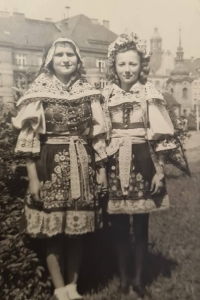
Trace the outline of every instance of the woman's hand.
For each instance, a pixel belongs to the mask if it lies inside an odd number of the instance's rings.
[[[96,178],[98,186],[98,190],[99,194],[101,192],[107,192],[108,183],[107,182],[107,178],[106,169],[104,168],[100,168],[97,172],[96,174],[97,178]]]
[[[36,201],[40,201],[42,197],[41,188],[41,184],[38,178],[33,178],[35,179],[30,179],[29,182],[29,191],[32,198]]]
[[[150,192],[151,190],[151,195],[158,194],[160,193],[163,187],[164,186],[163,181],[160,180],[157,174],[158,173],[156,173],[153,178],[151,183],[151,187]]]

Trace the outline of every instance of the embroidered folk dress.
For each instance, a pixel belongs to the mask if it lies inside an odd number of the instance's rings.
[[[69,88],[58,80],[54,75],[45,74],[41,74],[34,82],[27,92],[18,102],[19,112],[16,118],[13,118],[13,126],[21,130],[20,131],[15,151],[16,154],[35,159],[37,174],[42,186],[42,196],[40,201],[35,201],[28,191],[25,201],[24,215],[26,224],[26,232],[33,237],[48,237],[62,233],[71,235],[82,234],[94,231],[96,227],[100,226],[100,219],[101,213],[96,195],[95,165],[103,162],[106,158],[105,141],[103,134],[105,131],[104,120],[101,105],[101,101],[102,97],[99,92],[84,80],[79,79]]]
[[[174,129],[165,106],[165,102],[161,93],[148,81],[144,86],[138,82],[133,86],[129,92],[125,92],[118,86],[114,84],[106,87],[103,92],[105,99],[104,109],[107,114],[108,140],[107,154],[108,156],[108,173],[109,191],[108,214],[132,214],[149,213],[153,211],[158,211],[169,207],[169,199],[165,186],[159,194],[152,196],[150,190],[152,179],[156,172],[161,180],[164,177],[163,168],[159,163],[159,155],[163,150],[172,149],[176,146],[171,142],[166,143],[166,137],[173,136]]]

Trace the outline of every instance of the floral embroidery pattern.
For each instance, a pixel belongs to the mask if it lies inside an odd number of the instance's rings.
[[[109,158],[108,170],[109,178],[108,177],[109,185],[109,192],[108,213],[112,214],[119,213],[128,213],[128,214],[149,212],[153,210],[157,210],[164,209],[169,207],[169,200],[164,187],[163,190],[160,194],[153,198],[151,197],[150,190],[151,176],[147,175],[144,176],[140,170],[140,166],[138,163],[138,155],[132,155],[126,158],[130,160],[130,168],[128,167],[128,178],[129,180],[126,194],[124,194],[121,185],[121,177],[124,176],[120,174],[120,168],[119,170],[120,161],[119,163],[120,158],[119,151],[118,151]],[[148,155],[146,159],[144,156],[142,160],[149,159]],[[124,160],[124,168],[127,167]],[[146,175],[149,173],[145,171]],[[124,154],[125,161],[126,159]]]
[[[54,156],[53,168],[51,174],[51,178],[41,183],[42,185],[42,191],[43,197],[42,201],[36,203],[28,193],[26,200],[26,204],[25,208],[28,228],[27,229],[28,233],[32,235],[43,234],[50,236],[64,231],[67,234],[80,234],[92,231],[94,231],[96,219],[99,223],[98,226],[100,226],[100,209],[98,205],[96,190],[95,173],[93,166],[93,161],[90,155],[87,155],[88,167],[88,184],[89,202],[86,201],[87,196],[84,190],[84,183],[80,159],[77,160],[78,166],[81,190],[81,194],[79,199],[73,199],[71,191],[70,158],[69,145],[66,145],[66,149],[56,152]]]
[[[100,99],[102,98],[100,92],[93,87],[93,86],[86,82],[82,79],[77,80],[69,89],[69,91],[66,90],[66,85],[57,80],[55,81],[53,75],[47,74],[42,73],[33,83],[25,94],[21,99],[18,105],[24,105],[34,101],[38,100],[38,97],[45,102],[51,102],[51,100],[59,102],[69,103],[69,104],[73,101],[80,103],[84,101],[90,101],[94,95]]]
[[[110,199],[123,199],[127,198],[136,199],[145,197],[149,196],[149,182],[144,180],[144,179],[141,173],[135,172],[134,159],[133,157],[131,160],[131,167],[128,171],[128,175],[129,181],[127,189],[127,193],[126,198],[121,189],[121,182],[120,177],[124,177],[123,176],[123,174],[119,177],[119,153],[117,153],[113,155],[112,166],[110,167],[111,171],[110,173],[109,171],[109,185]],[[131,159],[129,155],[127,159]],[[124,164],[126,169],[126,163],[122,163]],[[126,156],[124,156],[124,157],[126,161]],[[115,162],[116,160],[116,164],[115,166]]]

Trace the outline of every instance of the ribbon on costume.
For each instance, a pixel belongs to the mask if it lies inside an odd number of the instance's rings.
[[[128,195],[129,186],[130,182],[130,172],[132,157],[132,144],[136,144],[145,143],[145,139],[141,137],[142,138],[136,137],[129,138],[123,137],[125,138],[112,138],[111,142],[107,148],[107,155],[110,156],[117,152],[119,149],[119,175],[122,192],[124,196]]]
[[[126,139],[128,138],[124,139],[123,144],[120,146],[119,151],[119,172],[121,187],[123,195],[128,195],[128,191],[130,178],[131,157],[132,151],[132,144],[131,139]]]
[[[88,157],[87,153],[85,149],[84,144],[80,139],[75,140],[77,139],[75,137],[71,137],[70,140],[69,148],[70,158],[70,173],[71,187],[71,191],[72,199],[76,200],[80,198],[81,196],[81,188],[79,172],[78,167],[78,160],[79,158],[80,162],[83,178],[84,186],[84,190],[86,201],[88,204],[90,201],[89,178]]]

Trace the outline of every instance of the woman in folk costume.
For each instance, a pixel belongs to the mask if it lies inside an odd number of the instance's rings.
[[[103,95],[105,98],[104,109],[107,116],[108,142],[107,154],[108,156],[108,205],[107,210],[110,215],[111,224],[113,229],[121,281],[121,290],[126,293],[129,289],[127,270],[127,260],[129,248],[130,215],[133,215],[133,228],[135,237],[134,270],[135,274],[132,282],[133,288],[142,298],[147,292],[144,287],[143,278],[143,270],[148,247],[148,227],[149,213],[155,211],[160,211],[169,207],[169,200],[165,185],[163,169],[163,155],[177,146],[168,139],[174,135],[174,129],[172,123],[165,106],[165,102],[162,95],[151,83],[147,81],[149,57],[146,52],[146,43],[140,40],[136,34],[122,34],[110,45],[108,50],[109,70],[108,74],[111,82],[103,91]]]
[[[17,117],[13,119],[13,125],[20,130],[15,152],[26,157],[29,182],[29,189],[25,201],[24,215],[26,223],[26,233],[32,237],[46,239],[47,255],[47,264],[55,289],[53,300],[65,300],[82,299],[76,288],[82,252],[81,237],[84,233],[93,232],[100,223],[100,210],[95,191],[97,168],[98,182],[106,189],[106,176],[103,162],[106,158],[105,141],[104,137],[105,129],[103,115],[101,107],[101,94],[81,77],[82,69],[82,61],[78,48],[72,40],[65,38],[58,38],[45,50],[44,61],[38,76],[25,94],[18,102],[19,111]],[[66,242],[66,251],[68,255],[66,261],[66,270],[64,270],[64,242]],[[66,274],[66,282],[63,275]]]

